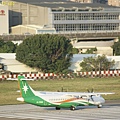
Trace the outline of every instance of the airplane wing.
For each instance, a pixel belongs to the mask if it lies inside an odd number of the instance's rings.
[[[62,94],[71,95],[80,96],[84,96],[85,94],[85,96],[98,95],[105,95],[116,94],[112,92],[107,92],[101,93],[103,92],[98,92],[94,93],[93,91],[93,93],[81,92],[66,92]]]
[[[105,95],[116,94],[113,92],[103,92],[105,93],[99,92],[93,92],[89,93],[85,92],[56,92],[42,91],[35,91],[41,94],[54,94],[67,95],[80,96],[84,96],[85,94],[85,96],[98,95]]]

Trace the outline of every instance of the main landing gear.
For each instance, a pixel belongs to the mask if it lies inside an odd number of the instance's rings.
[[[70,110],[74,111],[75,110],[75,106],[71,106],[70,109]],[[56,110],[60,110],[60,108],[58,107],[56,107]]]
[[[56,110],[60,110],[60,108],[58,107],[56,107]]]
[[[75,110],[75,106],[71,106],[70,109],[70,110],[74,111]]]

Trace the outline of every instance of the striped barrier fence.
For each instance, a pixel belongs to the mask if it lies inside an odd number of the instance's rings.
[[[36,80],[40,79],[40,80],[55,79],[59,79],[70,78],[74,78],[74,75],[72,74],[66,74],[68,75],[62,74],[47,73],[40,73],[42,74],[34,73],[32,74],[20,74],[22,75],[26,78],[30,80]],[[78,77],[93,77],[91,78],[96,77],[119,77],[120,75],[120,70],[116,70],[112,71],[102,71],[98,72],[100,71],[94,72],[96,71],[90,72],[77,72],[76,75]],[[17,80],[17,78],[19,74],[7,74],[5,75],[0,75],[0,81],[5,80]]]
[[[120,76],[120,70],[115,70],[113,71],[99,71],[101,72],[98,71],[94,72],[96,71],[90,72],[77,72],[77,76],[82,77],[100,77],[98,76],[105,77],[113,77],[117,76],[115,77]]]
[[[0,81],[5,80],[17,80],[18,75],[23,75],[26,79],[31,80],[36,80],[40,79],[41,80],[54,79],[59,79],[68,78],[72,78],[74,77],[70,75],[72,74],[66,74],[68,75],[63,74],[59,74],[49,73],[44,73],[40,74],[35,73],[31,74],[14,74],[4,75],[0,75]]]

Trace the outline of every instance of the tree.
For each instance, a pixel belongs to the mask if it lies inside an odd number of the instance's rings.
[[[1,38],[0,40],[0,46],[1,48],[4,44],[4,42]]]
[[[12,42],[11,41],[5,42],[1,39],[0,40],[0,53],[15,53],[17,45],[16,45]]]
[[[37,35],[27,38],[17,47],[16,54],[16,59],[21,62],[31,67],[36,68],[41,71],[44,72],[58,72],[58,73],[66,71],[70,65],[70,61],[72,57],[72,46],[69,40],[68,41],[65,37],[57,35],[44,34],[42,35]]]
[[[73,54],[78,54],[79,52],[80,51],[76,48],[73,48],[72,51]]]
[[[112,45],[113,51],[113,55],[117,55],[115,56],[120,55],[120,38],[119,36],[119,41],[114,43],[113,47]]]
[[[97,50],[96,46],[95,48],[87,49],[88,50],[84,53],[87,54],[94,54]]]
[[[82,68],[81,72],[82,71],[88,71],[86,72],[92,71],[96,71],[109,70],[112,66],[113,68],[113,66],[115,62],[114,60],[110,61],[107,59],[105,55],[100,56],[100,55],[96,57],[92,57],[84,58],[83,60],[80,64],[80,65]]]

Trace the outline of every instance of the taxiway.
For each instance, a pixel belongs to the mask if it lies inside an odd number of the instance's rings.
[[[55,110],[55,108],[44,108],[32,105],[26,104],[14,105],[10,105],[0,106],[0,120],[102,120],[119,120],[120,118],[120,102],[112,103],[108,101],[107,104],[106,102],[102,108],[97,108],[96,106],[88,107],[90,106],[82,107],[76,107],[78,108],[74,111],[72,111],[68,109]]]

